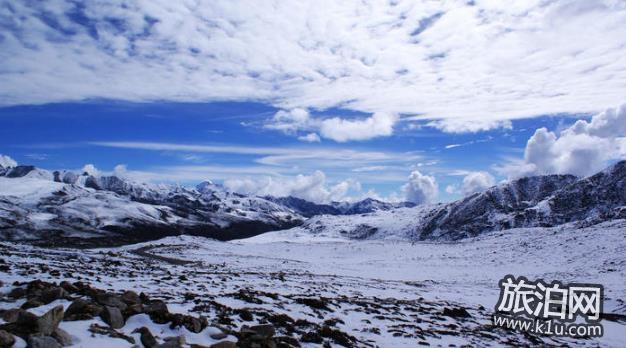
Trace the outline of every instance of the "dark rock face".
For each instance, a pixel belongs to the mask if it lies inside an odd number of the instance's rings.
[[[28,340],[28,347],[35,348],[60,348],[62,347],[60,343],[52,337],[48,336],[31,336]]]
[[[75,299],[68,307],[64,315],[64,320],[68,321],[85,320],[91,319],[99,315],[103,311],[103,307],[92,302],[82,299]]]
[[[11,168],[10,168],[6,171],[4,175],[9,178],[17,178],[22,177],[26,175],[32,171],[35,170],[35,167],[30,165],[18,165],[18,166]]]
[[[301,215],[305,217],[310,217],[318,215],[353,215],[369,213],[381,210],[388,210],[406,207],[414,207],[415,203],[407,202],[393,203],[385,202],[370,198],[365,199],[354,203],[340,202],[332,202],[328,204],[318,204],[294,197],[278,197],[266,196],[264,198],[289,208]]]
[[[112,329],[118,329],[124,326],[124,319],[121,312],[119,308],[109,306],[105,306],[104,310],[102,311],[100,315],[103,321],[109,325]]]
[[[27,341],[31,335],[45,336],[51,336],[57,329],[59,324],[63,318],[63,306],[59,305],[50,310],[43,315],[39,317],[29,312],[22,310],[18,310],[6,318],[11,320],[7,323],[0,325],[0,329],[9,332],[14,335],[18,336]]]
[[[7,332],[3,330],[0,330],[0,347],[3,348],[7,347],[11,347],[15,344],[15,340],[14,336]]]
[[[20,166],[6,170],[5,176],[17,180],[33,171],[37,172],[35,176],[42,180],[50,180],[51,187],[58,187],[58,183],[65,184],[60,188],[34,202],[0,194],[0,209],[8,213],[0,213],[0,240],[36,239],[52,243],[56,246],[89,243],[76,232],[85,232],[94,246],[107,245],[114,241],[125,244],[157,239],[167,236],[187,234],[226,240],[250,237],[264,232],[297,226],[303,222],[303,218],[288,208],[262,198],[242,195],[227,191],[218,185],[202,186],[202,191],[175,186],[139,184],[114,176],[92,176],[86,173],[80,175],[70,172],[55,172],[51,174],[31,166]],[[31,217],[41,213],[52,217],[42,225],[40,221],[31,221]],[[104,216],[98,206],[106,206],[111,215]],[[63,238],[71,233],[72,238]],[[92,203],[81,204],[84,200]],[[101,241],[98,236],[103,236]]]
[[[340,215],[341,211],[337,208],[331,205],[327,204],[318,204],[294,197],[278,197],[266,196],[265,198],[274,202],[280,204],[289,208],[293,210],[301,215],[305,217],[311,217],[317,215]]]
[[[341,203],[336,203],[337,206],[342,207],[342,215],[353,215],[369,213],[382,210],[390,210],[400,208],[408,208],[416,206],[416,204],[411,202],[403,202],[395,203],[385,202],[370,198],[367,198],[363,200],[355,203],[346,205]]]
[[[590,177],[583,179],[556,192],[549,201],[552,213],[551,219],[554,224],[576,220],[588,219],[601,221],[616,218],[625,218],[626,196],[626,161],[621,161],[605,170]]]
[[[135,330],[136,332],[140,333],[140,340],[145,348],[152,348],[157,347],[158,343],[154,336],[153,335],[147,327],[142,327]]]
[[[570,175],[552,175],[522,178],[503,185],[493,187],[484,192],[474,194],[457,201],[434,208],[416,230],[418,239],[457,239],[474,236],[484,232],[523,227],[549,227],[571,222],[579,222],[587,224],[593,224],[613,219],[626,218],[626,161],[621,161],[601,172],[587,178],[579,179]]]

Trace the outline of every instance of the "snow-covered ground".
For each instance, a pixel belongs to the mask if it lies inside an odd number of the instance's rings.
[[[313,235],[294,232],[273,232],[245,240],[222,242],[191,236],[169,237],[158,241],[109,249],[85,250],[61,249],[42,249],[18,244],[1,243],[3,258],[11,269],[2,274],[3,292],[10,291],[13,282],[39,279],[56,282],[83,280],[101,289],[116,290],[130,289],[167,300],[170,312],[201,314],[208,317],[210,324],[235,331],[243,325],[271,321],[283,313],[292,321],[275,324],[280,334],[300,338],[301,330],[292,320],[312,323],[306,330],[314,330],[329,319],[339,319],[332,326],[358,339],[356,346],[411,347],[422,341],[432,344],[469,344],[473,345],[538,344],[519,334],[490,327],[490,317],[499,294],[498,281],[506,274],[550,281],[601,283],[605,288],[604,312],[626,314],[626,221],[614,221],[592,227],[575,230],[567,227],[518,229],[488,234],[454,243],[403,242],[399,241],[353,241],[334,236]],[[594,345],[626,347],[626,323],[603,320],[605,335],[601,338],[582,341],[548,337],[539,338],[544,344]],[[103,337],[86,335],[77,326],[82,324],[62,322],[61,326],[75,335],[79,345],[87,346]],[[472,318],[453,318],[442,315],[444,308],[465,308]],[[208,344],[215,341],[206,334],[193,335],[188,333],[188,342]],[[132,317],[120,331],[132,336],[132,331],[144,317]],[[161,337],[172,333],[153,325],[152,329]],[[107,338],[119,345],[128,345],[124,340]],[[20,305],[8,302],[1,305],[6,308]],[[242,312],[249,312],[253,317],[244,319]]]

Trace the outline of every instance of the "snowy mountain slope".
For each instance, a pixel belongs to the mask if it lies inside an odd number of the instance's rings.
[[[349,215],[371,213],[371,212],[389,210],[408,207],[414,207],[416,204],[409,202],[399,202],[395,203],[389,202],[385,202],[370,198],[355,202],[331,202],[327,204],[319,204],[307,201],[306,200],[290,196],[288,197],[280,197],[266,196],[265,199],[275,202],[291,209],[303,216],[308,217],[312,217],[318,215]]]
[[[135,329],[145,325],[161,343],[165,337],[183,335],[187,343],[208,346],[225,339],[247,347],[240,334],[244,328],[263,323],[273,325],[276,337],[289,337],[294,347],[414,347],[418,346],[521,347],[626,347],[626,282],[626,263],[623,256],[626,250],[626,222],[612,221],[572,232],[567,228],[524,228],[485,234],[453,243],[387,241],[293,242],[260,243],[249,240],[222,242],[191,236],[174,236],[151,242],[104,249],[41,248],[21,243],[0,242],[4,283],[0,286],[0,309],[14,310],[21,307],[39,316],[61,304],[66,312],[77,313],[69,308],[77,297],[98,308],[106,300],[107,305],[136,301],[144,305],[124,311],[118,331],[141,345],[141,336]],[[603,318],[604,336],[580,339],[493,329],[491,317],[499,297],[499,281],[508,273],[533,279],[556,280],[566,283],[590,282],[604,285]],[[133,343],[101,331],[88,330],[92,324],[109,327],[105,317],[78,310],[83,316],[60,321],[59,327],[71,334],[75,347],[134,347]],[[175,319],[179,315],[206,318],[207,322],[196,329]],[[154,300],[163,300],[159,317],[147,310]],[[465,310],[469,316],[449,315],[452,308]],[[317,344],[311,341],[311,333],[319,333]],[[229,334],[228,338],[210,335],[221,332]],[[354,344],[345,341],[345,337],[355,337]],[[57,287],[67,288],[66,292],[54,291]],[[68,293],[71,297],[52,300]]]
[[[503,185],[493,187],[484,192],[475,194],[437,209],[418,228],[421,239],[431,239],[435,238],[456,239],[477,235],[486,231],[525,227],[549,227],[571,222],[594,224],[613,219],[626,219],[626,161],[621,161],[599,173],[589,177],[580,179],[567,175],[556,175],[522,178]]]
[[[453,240],[480,235],[484,232],[526,227],[548,227],[571,223],[573,227],[589,226],[609,220],[626,219],[626,161],[621,161],[601,172],[587,178],[579,179],[570,175],[552,175],[522,178],[489,189],[450,203],[386,211],[379,211],[368,214],[336,217],[332,216],[318,216],[291,230],[275,232],[257,238],[262,239],[277,238],[281,240],[308,238],[307,233],[314,238],[385,239],[430,240]]]
[[[199,189],[191,189],[168,185],[155,185],[134,183],[115,176],[92,176],[86,173],[58,172],[53,173],[30,166],[2,167],[0,178],[0,239],[53,239],[62,242],[74,237],[90,238],[116,236],[116,238],[100,238],[104,244],[117,244],[158,238],[168,235],[191,234],[223,239],[247,237],[270,230],[292,227],[302,222],[302,217],[287,208],[261,198],[241,195],[223,190],[215,185],[213,190],[207,189],[206,183],[199,185]]]
[[[417,207],[378,211],[374,213],[355,215],[325,215],[315,216],[307,220],[301,225],[288,230],[269,232],[247,239],[247,241],[262,242],[283,242],[334,241],[351,239],[356,240],[400,240],[415,239],[415,226],[416,222],[423,220],[426,214],[430,213],[432,206],[419,206]]]
[[[406,208],[407,203],[392,204],[369,199],[354,203],[316,204],[292,197],[279,198],[247,196],[227,191],[223,186],[206,181],[195,188],[137,183],[114,176],[93,176],[86,173],[79,174],[67,171],[53,173],[30,166],[1,167],[0,176],[0,238],[9,239],[54,239],[64,241],[60,237],[102,237],[116,235],[115,243],[125,243],[180,234],[201,235],[225,240],[249,237],[265,232],[297,227],[289,232],[280,232],[281,238],[302,238],[306,233],[326,238],[436,240],[454,240],[478,235],[488,231],[525,227],[544,227],[576,222],[580,227],[614,219],[626,219],[626,161],[622,161],[593,176],[581,179],[568,175],[551,175],[523,178],[503,184],[450,203]],[[102,239],[102,243],[112,243],[110,239]],[[304,217],[312,217],[303,224]]]

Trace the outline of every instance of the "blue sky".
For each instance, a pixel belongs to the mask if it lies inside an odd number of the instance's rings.
[[[421,122],[409,121],[398,124],[393,135],[359,142],[340,143],[330,140],[311,143],[299,141],[296,136],[265,128],[265,120],[270,119],[279,109],[266,104],[246,102],[178,103],[155,102],[143,103],[101,100],[83,102],[5,107],[0,109],[3,126],[0,130],[0,149],[20,163],[27,163],[50,169],[69,169],[78,170],[87,164],[94,164],[101,172],[112,172],[117,165],[124,164],[128,170],[155,174],[145,176],[146,180],[192,185],[206,178],[218,182],[234,178],[257,178],[261,176],[291,176],[299,174],[310,175],[317,169],[326,174],[328,186],[352,179],[361,183],[361,193],[372,189],[383,198],[398,191],[414,168],[437,178],[440,188],[440,200],[448,200],[459,197],[460,192],[447,193],[444,189],[450,185],[460,188],[465,173],[476,171],[490,171],[498,181],[507,178],[492,169],[507,162],[509,158],[520,158],[527,141],[537,128],[544,127],[555,130],[569,126],[576,119],[570,116],[543,117],[514,121],[510,129],[498,129],[476,133],[449,134]],[[258,161],[269,156],[258,148],[282,149],[287,152],[323,152],[309,160],[298,155],[294,158],[269,164]],[[321,117],[359,117],[354,112],[334,109],[312,114]],[[355,151],[349,160],[327,159],[326,153],[346,150]],[[385,153],[389,158],[360,160],[360,153]],[[247,149],[250,153],[234,153],[229,149],[234,146]],[[161,145],[155,149],[141,148],[147,143]],[[176,148],[175,145],[194,145],[200,148]],[[217,147],[208,152],[202,146]]]
[[[254,194],[292,195],[320,202],[371,197],[427,203],[450,200],[520,176],[565,173],[586,176],[626,156],[626,7],[623,1],[528,0],[512,3],[486,0],[437,2],[428,0],[282,1],[204,0],[191,2],[153,1],[0,1],[0,154],[50,169],[78,169],[92,163],[102,175],[113,173],[136,181],[194,183],[207,179],[223,182],[230,190]]]

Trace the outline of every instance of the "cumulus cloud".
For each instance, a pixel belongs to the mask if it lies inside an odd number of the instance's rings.
[[[123,164],[119,164],[114,167],[113,174],[114,175],[118,177],[124,177],[127,175],[128,171],[127,166]]]
[[[464,195],[468,195],[477,192],[481,192],[490,187],[495,185],[495,178],[491,174],[487,172],[480,171],[478,172],[472,172],[468,174],[463,178],[461,190]]]
[[[370,113],[419,114],[422,120],[451,120],[432,124],[446,131],[475,131],[506,125],[503,120],[565,112],[593,112],[622,101],[626,76],[626,4],[621,1],[525,1],[514,4],[494,1],[453,1],[403,0],[383,2],[340,1],[320,3],[314,0],[276,2],[271,5],[233,0],[177,1],[164,0],[121,2],[59,0],[54,2],[14,1],[0,12],[1,42],[0,105],[39,103],[97,98],[108,98],[138,101],[169,100],[185,101],[260,100],[286,110],[297,108],[324,109],[339,107]],[[360,125],[348,120],[330,122],[353,128]],[[341,132],[331,134],[340,139],[354,138]]]
[[[92,164],[87,164],[82,168],[82,172],[84,172],[92,176],[99,176],[100,174],[99,170]]]
[[[0,154],[0,166],[7,168],[10,167],[15,167],[17,166],[17,162],[9,156]]]
[[[292,196],[319,203],[325,203],[333,201],[349,200],[348,193],[351,189],[356,191],[360,191],[361,187],[359,183],[354,181],[343,181],[333,185],[329,185],[325,174],[321,171],[316,171],[310,175],[303,175],[275,177],[268,176],[259,178],[229,179],[224,181],[224,186],[230,190],[241,193],[259,195],[259,196],[270,195],[278,197]]]
[[[609,109],[592,117],[590,121],[579,120],[573,125],[563,130],[558,134],[545,128],[539,128],[528,141],[524,153],[523,160],[503,166],[500,170],[512,177],[558,173],[582,176],[591,174],[605,167],[608,161],[626,158],[626,152],[626,103],[620,107]]]
[[[270,129],[279,130],[287,134],[295,135],[302,131],[308,131],[313,130],[318,131],[322,137],[339,142],[368,140],[374,138],[384,136],[389,136],[393,134],[393,128],[398,119],[397,115],[391,113],[379,112],[368,117],[362,118],[347,119],[338,117],[325,118],[319,117],[311,117],[307,110],[299,108],[288,110],[279,110],[271,119],[267,121],[264,127]],[[311,132],[297,138],[302,141],[315,142],[320,142],[320,137],[317,133]]]
[[[348,120],[336,117],[323,120],[320,127],[320,131],[323,137],[331,139],[340,142],[355,140],[366,140],[374,138],[393,134],[393,127],[398,118],[395,114],[379,112],[365,119],[353,120]]]
[[[411,173],[406,184],[402,188],[406,200],[418,204],[427,204],[436,201],[438,194],[438,185],[436,179],[432,176],[425,175],[416,170]]]

